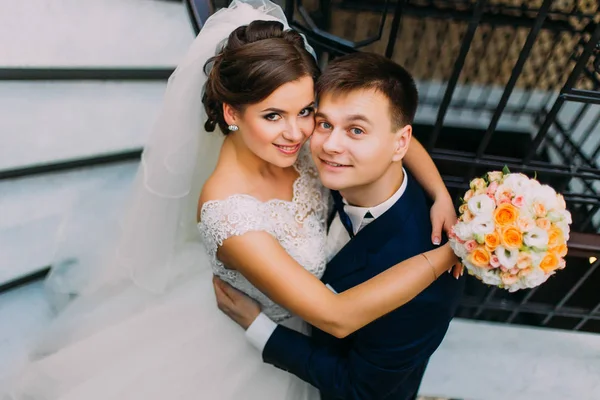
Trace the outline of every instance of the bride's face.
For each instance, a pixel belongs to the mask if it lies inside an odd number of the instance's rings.
[[[314,129],[314,83],[312,77],[303,77],[297,80],[282,85],[261,102],[247,106],[242,113],[233,113],[229,116],[239,128],[238,134],[251,152],[271,164],[283,168],[293,165],[297,158],[300,148],[312,134]]]

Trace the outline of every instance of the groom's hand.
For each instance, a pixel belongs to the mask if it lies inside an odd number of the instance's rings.
[[[252,299],[215,276],[213,276],[213,282],[218,308],[245,330],[251,325],[261,312],[260,306]]]

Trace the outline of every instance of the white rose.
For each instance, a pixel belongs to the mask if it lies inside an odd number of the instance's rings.
[[[524,242],[527,246],[536,248],[541,249],[546,249],[548,242],[548,233],[541,228],[537,227],[524,234]]]
[[[532,264],[535,268],[539,267],[540,264],[543,259],[547,253],[545,251],[543,252],[539,252],[533,251],[529,253],[531,256]]]
[[[487,284],[497,286],[501,284],[502,280],[496,270],[486,270],[482,269],[481,272],[480,276],[483,282]]]
[[[552,274],[547,274],[539,268],[535,268],[532,273],[523,278],[523,280],[527,288],[531,288],[536,287],[540,285],[546,281]]]
[[[486,215],[482,215],[477,217],[476,217],[470,222],[473,235],[485,235],[493,232],[495,228],[494,222]]]
[[[563,216],[561,212],[557,211],[552,211],[548,213],[546,218],[555,223],[562,220],[563,218]]]
[[[495,208],[495,202],[485,194],[480,194],[482,195],[477,195],[471,198],[468,202],[468,208],[475,216],[484,215],[490,216]]]
[[[567,210],[563,210],[559,212],[561,215],[564,222],[568,224],[572,224],[572,218],[571,213]]]
[[[530,180],[526,175],[518,173],[512,173],[505,176],[502,184],[512,189],[516,194],[521,194],[528,190],[531,187]]]
[[[482,269],[478,267],[475,266],[466,259],[464,261],[463,259],[463,264],[469,273],[470,274],[476,277],[482,278],[481,277],[481,273]]]
[[[454,231],[457,237],[463,241],[465,241],[469,240],[473,238],[473,232],[470,223],[460,222],[458,222],[454,227]]]
[[[458,258],[462,260],[463,259],[468,255],[468,253],[464,245],[455,240],[450,239],[449,242],[451,247]]]
[[[567,222],[563,220],[556,223],[556,226],[561,230],[566,241],[568,241],[570,237],[570,230],[569,226]]]
[[[536,187],[532,187],[527,191],[526,196],[527,203],[530,205],[535,202],[543,204],[545,208],[549,211],[554,209],[558,209],[559,204],[556,193],[554,189],[547,185],[541,185]]]
[[[515,249],[510,250],[505,248],[502,246],[498,246],[495,251],[496,256],[497,255],[501,265],[508,269],[513,268],[516,264],[518,260],[519,250]]]

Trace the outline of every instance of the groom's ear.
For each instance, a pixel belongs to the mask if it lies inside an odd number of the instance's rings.
[[[230,105],[225,103],[223,103],[223,113],[225,121],[228,125],[237,125],[238,119],[238,113],[236,109]]]
[[[394,154],[392,160],[395,162],[402,161],[408,150],[412,136],[412,125],[406,125],[394,133],[395,137],[394,142]]]

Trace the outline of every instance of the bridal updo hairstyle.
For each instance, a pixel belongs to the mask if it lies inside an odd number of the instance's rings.
[[[204,89],[203,102],[208,118],[205,124],[205,130],[212,133],[217,125],[225,135],[229,132],[223,113],[223,103],[228,104],[241,113],[246,105],[259,103],[283,85],[306,76],[316,79],[319,74],[319,68],[313,56],[306,50],[303,37],[293,30],[285,30],[282,23],[275,21],[254,21],[248,25],[237,28],[230,35],[225,46],[221,52],[207,61],[203,69],[208,76]]]

